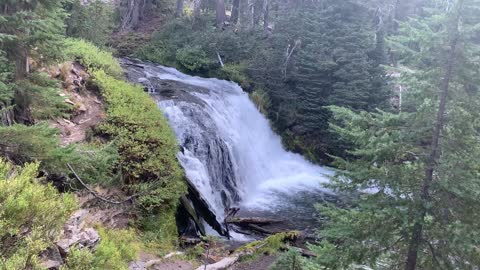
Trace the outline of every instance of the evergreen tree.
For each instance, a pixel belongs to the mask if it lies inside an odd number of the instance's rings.
[[[478,133],[480,112],[479,108],[480,97],[476,87],[479,83],[479,61],[480,51],[474,38],[480,21],[478,0],[458,0],[453,7],[449,6],[441,10],[430,8],[430,16],[412,20],[402,27],[400,35],[394,39],[394,44],[409,69],[402,76],[402,83],[408,87],[406,110],[395,114],[381,111],[356,113],[348,109],[336,107],[332,109],[338,123],[332,127],[337,133],[355,145],[353,162],[338,158],[335,163],[340,169],[331,186],[334,190],[356,194],[347,210],[332,206],[319,208],[330,219],[321,234],[324,240],[320,245],[312,248],[320,256],[310,264],[335,269],[344,269],[355,263],[383,269],[476,269],[480,262],[478,251],[480,230],[478,223],[479,214],[480,168],[476,162],[480,157],[480,137]]]
[[[63,9],[63,0],[21,0],[17,1],[2,1],[0,4],[0,48],[4,50],[11,61],[15,61],[15,79],[23,79],[29,73],[29,58],[54,60],[61,51],[61,42],[64,32],[64,21],[66,14]]]
[[[370,10],[354,1],[322,1],[318,2],[297,4],[295,10],[282,10],[277,15],[281,17],[276,23],[271,43],[273,44],[266,61],[255,59],[253,75],[265,83],[273,104],[271,117],[279,130],[287,136],[287,144],[292,148],[308,154],[311,158],[326,157],[325,153],[342,153],[343,147],[327,129],[331,114],[324,106],[333,105],[345,106],[357,110],[373,110],[378,107],[383,108],[387,104],[389,93],[383,68],[379,65],[385,62],[382,32],[376,35],[370,16]],[[259,66],[265,67],[264,73],[262,70]]]

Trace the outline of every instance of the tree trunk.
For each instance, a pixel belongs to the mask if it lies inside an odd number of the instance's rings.
[[[217,26],[221,27],[223,25],[226,20],[226,13],[225,4],[225,0],[216,0],[216,22]]]
[[[464,0],[459,0],[457,10],[450,27],[450,48],[445,67],[445,73],[440,86],[439,107],[437,112],[436,121],[432,136],[431,151],[427,161],[427,167],[425,171],[425,176],[420,195],[421,197],[421,206],[416,218],[412,232],[407,255],[405,270],[415,270],[417,263],[418,253],[423,236],[423,229],[426,213],[427,215],[427,205],[430,200],[430,188],[433,181],[433,176],[441,148],[440,141],[441,134],[445,124],[444,118],[445,114],[450,82],[455,64],[456,53],[459,37],[459,23],[463,9]]]
[[[124,31],[130,30],[136,28],[144,12],[145,2],[145,0],[127,0],[127,4],[126,9],[122,17],[121,30]]]
[[[20,44],[15,58],[15,78],[16,80],[20,80],[25,78],[29,72],[28,54],[27,49],[23,48]]]
[[[184,4],[184,0],[177,0],[176,5],[175,17],[182,17],[183,15]]]
[[[199,17],[200,19],[202,4],[202,0],[194,0],[194,21],[198,19]]]
[[[263,3],[263,18],[264,32],[268,32],[269,22],[269,5],[268,0],[264,0]]]
[[[230,20],[231,24],[236,25],[238,22],[240,11],[240,1],[242,0],[233,0],[232,7],[232,11]]]

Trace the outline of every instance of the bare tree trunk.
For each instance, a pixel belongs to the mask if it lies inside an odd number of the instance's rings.
[[[254,0],[249,0],[249,9],[250,25],[253,27],[255,24],[255,5],[256,1]]]
[[[147,0],[127,0],[127,4],[126,9],[123,16],[122,17],[121,30],[124,31],[130,30],[136,27],[140,21],[141,16],[143,15],[143,11],[145,6],[145,1]]]
[[[264,0],[263,3],[263,20],[264,32],[268,32],[269,22],[269,5],[268,0]]]
[[[408,249],[405,270],[415,270],[417,265],[418,253],[420,245],[423,240],[423,228],[427,211],[426,205],[430,200],[430,188],[433,181],[434,181],[433,176],[435,170],[441,147],[440,142],[440,138],[445,124],[444,120],[449,89],[450,82],[455,64],[456,53],[459,37],[459,23],[463,9],[464,0],[459,0],[457,10],[453,21],[452,22],[450,32],[451,37],[449,53],[445,67],[445,73],[440,86],[439,108],[437,112],[436,121],[432,136],[431,151],[427,161],[427,166],[425,172],[425,176],[420,195],[422,204],[417,214],[412,233]]]
[[[239,4],[239,21],[238,23],[243,27],[247,27],[249,24],[249,6],[250,0],[241,0]]]
[[[233,0],[232,7],[232,11],[231,15],[230,22],[235,25],[238,23],[240,11],[240,1],[242,0]]]
[[[184,0],[177,0],[176,5],[175,17],[182,17],[183,15],[184,4]]]
[[[222,26],[226,20],[226,13],[225,4],[225,0],[216,0],[216,22],[217,26]]]
[[[29,68],[28,55],[27,49],[23,48],[24,47],[20,45],[18,49],[17,50],[17,54],[15,58],[15,78],[16,80],[20,80],[25,78],[29,72]]]
[[[194,18],[197,19],[199,18],[201,14],[202,0],[194,0]]]

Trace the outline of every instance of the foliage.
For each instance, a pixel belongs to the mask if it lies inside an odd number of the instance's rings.
[[[26,80],[17,81],[15,101],[18,110],[27,110],[30,112],[29,116],[33,118],[33,121],[38,121],[51,119],[60,117],[67,118],[73,109],[72,106],[64,102],[64,98],[59,95],[60,93],[59,82],[48,77],[48,74],[44,73],[30,73]]]
[[[185,72],[231,80],[240,84],[245,91],[252,92],[256,89],[263,89],[263,93],[257,92],[250,96],[257,103],[264,99],[266,106],[261,109],[270,119],[274,127],[280,134],[289,149],[305,154],[313,160],[331,160],[327,154],[343,154],[349,145],[327,130],[331,114],[324,106],[332,105],[347,106],[356,110],[371,110],[388,107],[389,92],[386,87],[386,78],[381,64],[385,64],[384,34],[376,29],[371,20],[373,14],[370,9],[354,0],[344,1],[329,1],[303,2],[291,8],[292,3],[272,2],[276,14],[271,16],[275,26],[271,32],[255,27],[244,25],[231,26],[218,29],[213,26],[213,18],[209,12],[198,18],[187,17],[173,20],[163,27],[162,31],[154,34],[151,41],[137,51],[136,56],[148,60],[176,67]],[[218,54],[224,63],[224,68],[219,63]],[[287,62],[286,55],[287,48],[289,57]]]
[[[17,164],[22,164],[34,161],[39,161],[42,169],[53,172],[61,172],[65,170],[65,164],[74,160],[73,153],[75,148],[71,147],[63,148],[59,147],[58,131],[49,127],[43,123],[32,126],[16,125],[8,127],[0,127],[0,136],[3,140],[0,144],[0,155]]]
[[[191,47],[187,46],[178,50],[176,54],[176,60],[180,66],[188,71],[193,72],[197,72],[199,73],[204,72],[208,69],[211,64],[211,62],[207,57],[205,52],[199,47]]]
[[[94,256],[92,252],[88,249],[72,248],[69,253],[65,263],[60,269],[63,270],[91,270],[92,268]]]
[[[167,209],[176,205],[178,199],[185,191],[185,185],[183,181],[183,173],[176,158],[176,154],[178,150],[176,139],[166,119],[149,95],[144,92],[142,88],[116,79],[109,76],[102,71],[93,73],[96,82],[100,88],[107,105],[107,121],[101,128],[103,132],[115,138],[115,143],[119,150],[120,157],[119,162],[123,175],[125,183],[135,185],[139,191],[149,191],[150,195],[140,197],[141,202],[148,208],[162,207]]]
[[[0,50],[0,110],[4,109],[11,104],[12,99],[14,94],[13,87],[13,70],[12,66],[9,62],[4,51]]]
[[[262,89],[257,89],[250,94],[250,98],[257,108],[262,114],[267,115],[271,105],[271,101],[270,100],[267,92],[266,92]]]
[[[73,0],[67,7],[67,11],[70,15],[66,22],[66,33],[68,36],[87,40],[98,46],[105,46],[109,40],[114,28],[114,7],[112,3],[99,0],[90,1],[86,4],[79,0]]]
[[[246,72],[247,68],[247,64],[245,63],[241,63],[239,64],[226,64],[223,68],[219,70],[219,78],[232,81],[237,83],[243,88],[241,89],[249,90],[252,86],[252,80],[248,77]]]
[[[65,270],[101,270],[105,269],[118,270],[128,270],[128,263],[135,260],[137,257],[141,247],[141,243],[138,241],[136,232],[132,230],[116,230],[99,227],[98,229],[101,239],[100,243],[93,252],[87,249],[83,249],[73,248],[68,255],[65,265],[60,269]]]
[[[279,251],[287,246],[287,242],[295,240],[299,235],[299,231],[290,231],[288,232],[284,232],[275,234],[268,237],[262,240],[255,241],[248,244],[238,249],[237,252],[251,252],[255,255],[256,254],[273,254]]]
[[[272,270],[302,270],[306,269],[304,266],[305,262],[300,253],[297,249],[293,248],[291,248],[286,252],[280,255],[274,263],[269,269]]]
[[[71,162],[71,164],[77,172],[87,184],[95,184],[105,186],[118,186],[122,184],[120,175],[116,168],[117,168],[119,156],[118,150],[113,142],[105,144],[96,143],[84,144],[76,146],[75,153],[76,159]]]
[[[478,251],[480,230],[477,223],[479,210],[477,193],[480,189],[478,159],[480,144],[478,120],[480,116],[478,91],[470,91],[469,85],[479,85],[479,64],[477,60],[480,54],[475,35],[470,31],[480,24],[480,16],[469,16],[468,10],[479,2],[465,1],[464,10],[457,0],[453,9],[429,9],[430,14],[420,19],[412,19],[392,41],[402,57],[402,63],[408,63],[410,71],[403,73],[400,82],[408,90],[403,101],[402,111],[396,113],[380,111],[370,113],[364,112],[357,113],[345,108],[331,107],[336,122],[332,127],[338,135],[351,142],[355,146],[351,153],[356,159],[348,160],[337,158],[335,164],[340,170],[329,187],[338,192],[357,193],[347,209],[332,206],[319,208],[328,221],[319,235],[324,241],[311,249],[319,255],[310,262],[314,265],[330,269],[344,269],[353,264],[360,264],[375,268],[403,269],[474,269],[480,262]],[[444,100],[445,112],[440,111],[441,91],[451,90]],[[413,252],[418,255],[412,268],[404,266]],[[434,141],[435,130],[439,130],[441,139],[437,145]],[[451,46],[458,33],[458,50]],[[464,23],[458,30],[455,21],[459,18]],[[433,176],[432,182],[428,180],[429,171]]]
[[[102,240],[95,251],[93,261],[93,269],[101,269],[124,270],[128,269],[128,263],[136,259],[141,246],[141,245],[138,241],[135,231],[131,230],[111,230],[100,228],[99,233]]]
[[[75,39],[66,39],[65,44],[64,42],[65,47],[64,51],[69,59],[76,59],[90,72],[96,71],[103,70],[106,74],[116,78],[121,78],[123,75],[123,71],[120,65],[117,60],[113,57],[111,53],[100,49],[93,44],[87,41]]]
[[[178,240],[177,238],[178,234],[176,222],[175,217],[175,210],[177,210],[173,208],[169,210],[165,211],[158,214],[153,214],[146,216],[142,217],[138,222],[138,226],[142,233],[141,237],[147,248],[161,255],[163,255],[168,252],[174,249],[176,244]]]
[[[26,2],[18,1],[1,1],[0,6],[0,47],[7,52],[9,59],[15,63],[16,67],[15,78],[23,78],[27,73],[27,57],[31,57],[34,59],[51,60],[59,59],[61,50],[60,47],[64,32],[64,27],[63,20],[67,17],[63,9],[63,1],[59,0],[35,0]]]
[[[4,161],[0,161],[0,214],[0,268],[5,269],[40,269],[38,262],[38,254],[51,245],[68,217],[75,207],[75,200],[73,196],[68,194],[60,194],[50,185],[40,184],[36,178],[39,165],[34,163],[26,165],[22,168],[18,168]]]

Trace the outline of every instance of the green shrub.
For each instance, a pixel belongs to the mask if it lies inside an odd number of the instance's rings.
[[[59,95],[60,93],[59,81],[50,79],[46,73],[31,73],[27,79],[17,82],[17,90],[15,100],[17,107],[28,111],[31,113],[31,117],[36,121],[50,119],[61,117],[68,118],[73,109],[72,106],[64,102],[64,98]]]
[[[281,254],[274,263],[269,269],[272,270],[306,270],[304,260],[298,250],[294,248],[292,248],[286,252]]]
[[[128,270],[128,263],[136,259],[141,246],[137,238],[135,230],[110,230],[102,228],[99,228],[99,232],[101,239],[101,241],[94,252],[93,265],[92,269],[99,270],[107,269],[112,270]]]
[[[139,49],[135,50],[135,56],[139,58],[144,60],[162,64],[162,65],[173,66],[177,67],[176,58],[171,56],[168,51],[164,48],[162,42],[158,42],[154,44],[148,44],[139,48]]]
[[[39,163],[26,164],[24,168],[18,168],[0,159],[0,269],[39,269],[38,254],[52,244],[69,215],[76,207],[74,196],[70,194],[61,194],[51,185],[40,184],[36,178],[38,171]]]
[[[207,71],[212,64],[212,61],[208,58],[206,54],[201,48],[197,46],[195,47],[191,47],[187,46],[178,50],[176,54],[176,59],[178,63],[182,68],[188,70],[186,71],[197,73],[201,73]]]
[[[241,63],[239,64],[225,64],[225,66],[221,69],[219,71],[218,77],[222,79],[229,80],[238,83],[242,88],[243,89],[247,91],[251,88],[252,84],[251,80],[248,76],[246,72],[247,65],[245,63]]]
[[[74,39],[66,39],[65,44],[65,55],[71,59],[77,60],[90,72],[102,70],[107,74],[116,78],[121,78],[123,75],[123,71],[120,65],[117,60],[113,57],[112,53],[102,50],[98,48],[93,44],[89,42],[84,40]]]
[[[41,168],[50,172],[61,172],[66,170],[65,163],[75,161],[74,147],[67,147],[63,148],[59,146],[58,130],[50,128],[44,123],[33,125],[34,126],[16,125],[5,127],[0,127],[0,138],[2,138],[0,145],[0,155],[7,158],[16,164],[22,164],[39,160]]]
[[[113,142],[106,144],[94,143],[77,145],[75,153],[77,158],[73,161],[71,163],[75,170],[87,184],[98,184],[104,186],[121,185],[120,179],[121,177],[116,169],[119,157],[118,150]]]
[[[262,89],[257,89],[249,95],[251,100],[255,104],[257,108],[262,114],[267,115],[270,107],[271,106],[271,102],[267,92],[266,92]]]
[[[154,214],[146,216],[140,219],[139,223],[139,227],[142,231],[142,240],[146,245],[150,249],[162,255],[174,249],[174,245],[177,241],[178,232],[175,217],[175,209],[172,209],[159,214]]]
[[[116,230],[99,227],[98,229],[101,239],[99,244],[93,252],[87,249],[80,249],[76,248],[72,249],[67,258],[66,263],[61,269],[64,270],[102,270],[106,269],[111,270],[129,270],[128,266],[129,262],[134,261],[137,257],[142,245],[137,238],[137,233],[133,230]]]
[[[138,189],[150,192],[149,196],[143,196],[139,198],[146,208],[168,208],[176,205],[179,197],[186,192],[185,184],[183,180],[183,172],[176,158],[178,147],[175,136],[165,117],[148,94],[143,91],[142,87],[133,85],[109,76],[103,71],[93,72],[95,81],[98,85],[107,104],[107,116],[106,123],[99,128],[105,133],[115,139],[115,143],[119,151],[119,163],[126,184],[135,185]]]
[[[65,264],[59,269],[64,270],[91,270],[93,267],[94,254],[88,249],[86,249],[72,248],[69,253]]]

